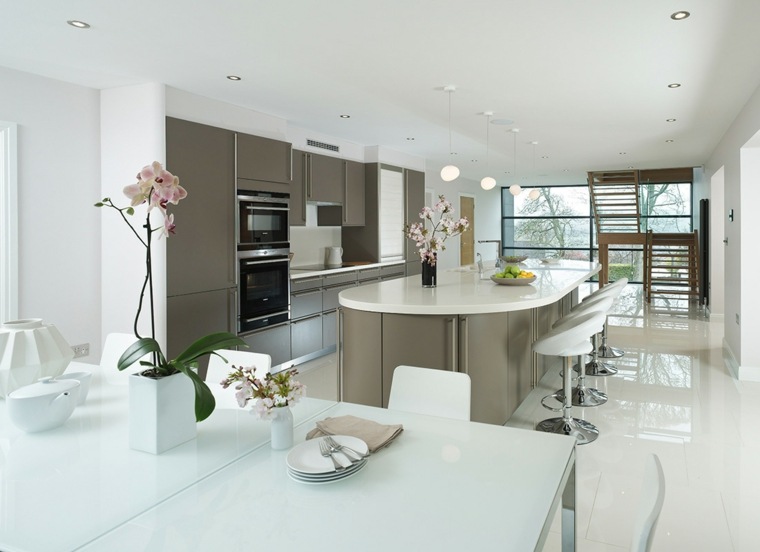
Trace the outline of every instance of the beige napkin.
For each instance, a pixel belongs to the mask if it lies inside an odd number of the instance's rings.
[[[329,418],[316,422],[317,427],[309,432],[305,438],[310,439],[327,435],[349,435],[360,439],[367,443],[370,453],[374,452],[389,445],[403,430],[403,426],[399,424],[395,425],[384,425],[373,421],[349,415]]]

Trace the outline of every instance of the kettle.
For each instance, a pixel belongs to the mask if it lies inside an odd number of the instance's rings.
[[[326,265],[330,267],[337,267],[342,266],[342,257],[343,249],[340,247],[327,247],[326,250]]]

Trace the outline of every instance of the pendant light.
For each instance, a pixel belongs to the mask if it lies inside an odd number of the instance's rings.
[[[448,115],[449,123],[449,147],[450,163],[442,168],[440,174],[442,181],[449,182],[454,180],[459,176],[460,172],[459,168],[454,165],[451,161],[452,154],[451,141],[451,95],[457,88],[453,85],[448,85],[444,87],[444,91],[448,93],[449,97],[449,111]]]
[[[540,192],[538,188],[533,188],[528,195],[529,199],[534,200],[538,199],[540,195]],[[533,149],[533,174],[535,179],[535,165],[536,145],[539,143],[536,141],[532,141]]]
[[[486,122],[487,130],[486,153],[486,171],[490,171],[489,154],[489,141],[490,119],[493,114],[490,110],[484,113],[487,119],[487,124]],[[490,190],[494,188],[496,184],[494,177],[486,176],[481,180],[480,185],[483,190]]]
[[[516,137],[518,132],[519,134],[519,129],[514,128],[509,130],[513,135],[513,168],[514,178],[517,179],[516,142]],[[521,193],[522,189],[520,185],[516,183],[509,187],[509,191],[513,196],[517,196]]]

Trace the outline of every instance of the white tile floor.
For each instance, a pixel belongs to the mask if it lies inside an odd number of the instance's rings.
[[[666,498],[654,540],[653,551],[727,551],[748,552],[760,549],[760,383],[737,382],[727,371],[722,354],[723,323],[706,321],[701,311],[682,300],[647,305],[642,301],[641,286],[628,285],[609,318],[609,344],[626,350],[625,357],[612,361],[620,370],[616,376],[589,379],[589,384],[609,394],[609,402],[597,408],[575,408],[575,415],[596,424],[601,436],[594,443],[577,447],[577,505],[578,549],[583,552],[628,550],[646,454],[654,451],[662,460],[666,481]],[[558,374],[547,374],[532,397],[516,412],[508,425],[527,427],[554,415],[540,407],[537,400],[561,386]],[[560,550],[559,527],[557,520],[545,548],[547,552]]]

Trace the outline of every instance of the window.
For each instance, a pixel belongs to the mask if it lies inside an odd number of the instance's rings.
[[[379,197],[379,213],[380,261],[403,260],[404,250],[404,241],[405,237],[403,232],[404,226],[404,185],[402,172],[381,168],[380,174]]]
[[[550,186],[538,187],[539,197],[533,201],[528,195],[533,188],[523,188],[523,193],[514,198],[507,188],[502,188],[502,242],[504,255],[529,255],[535,257],[556,257],[579,260],[598,260],[598,249],[592,209],[587,185],[570,186]],[[640,184],[641,231],[645,232],[650,229],[656,232],[692,232],[692,183]],[[624,276],[635,282],[643,282],[643,252],[640,246],[612,246],[609,250],[611,281]]]

